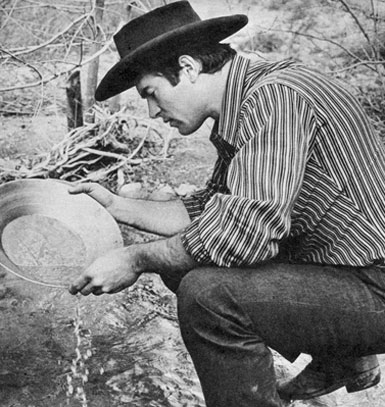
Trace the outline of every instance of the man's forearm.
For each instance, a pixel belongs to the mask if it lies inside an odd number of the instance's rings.
[[[135,257],[136,268],[139,273],[148,272],[152,272],[160,274],[165,273],[172,273],[177,276],[178,272],[183,273],[199,266],[199,265],[187,252],[183,246],[180,235],[179,234],[170,238],[127,247],[129,251],[135,250],[134,258]]]
[[[112,208],[110,210],[115,218],[120,222],[125,223],[138,229],[149,232],[166,236],[172,236],[182,231],[190,222],[190,218],[184,205],[181,200],[163,201],[137,200],[129,198],[117,197]]]
[[[88,295],[92,293],[96,295],[107,293],[112,294],[120,291],[134,284],[142,273],[151,272],[170,277],[171,274],[173,280],[180,281],[187,272],[199,266],[186,251],[183,246],[181,240],[180,235],[176,235],[171,238],[147,243],[139,244],[113,250],[98,258],[77,278],[69,288],[70,294],[76,294],[80,292],[83,295]]]

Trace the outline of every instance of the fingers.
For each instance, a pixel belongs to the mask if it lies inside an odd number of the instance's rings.
[[[98,185],[99,184],[93,183],[81,183],[79,184],[74,185],[70,187],[69,186],[68,192],[71,194],[75,194],[86,193],[88,194],[92,192]]]
[[[75,295],[80,292],[81,292],[82,289],[87,287],[87,286],[91,281],[91,277],[86,276],[82,276],[72,284],[69,288],[69,293],[73,295]]]
[[[104,294],[112,294],[118,291],[116,291],[104,286],[99,284],[95,284],[92,278],[88,276],[83,276],[79,279],[69,287],[69,294],[75,295],[79,293],[85,296],[92,294],[98,296]]]
[[[102,186],[96,183],[90,183],[81,183],[70,187],[67,191],[71,194],[78,194],[85,193],[106,208],[112,205],[114,198],[114,194],[112,193]]]
[[[94,285],[92,282],[88,282],[90,283],[84,285],[80,287],[77,285],[71,285],[69,289],[70,294],[75,295],[79,293],[83,295],[83,296],[87,296],[91,294],[96,295],[98,296],[103,294],[108,293],[103,287]]]
[[[108,292],[106,292],[103,288],[99,287],[94,287],[94,290],[92,292],[93,295],[98,296],[102,295],[103,294],[108,294]]]
[[[96,287],[92,284],[90,283],[88,284],[80,290],[80,292],[83,296],[87,296],[92,293],[95,291],[93,290],[99,291],[100,289],[100,287]]]

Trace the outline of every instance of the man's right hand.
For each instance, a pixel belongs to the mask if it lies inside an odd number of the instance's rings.
[[[94,199],[109,211],[112,216],[117,217],[115,211],[116,202],[118,198],[118,196],[114,194],[105,188],[100,185],[96,183],[82,183],[69,188],[68,192],[71,194],[77,194],[84,193],[88,195]]]
[[[165,236],[172,236],[182,231],[191,221],[186,209],[181,200],[174,200],[162,202],[160,201],[151,201],[122,197],[111,192],[97,183],[82,183],[69,188],[69,193],[74,194],[85,193],[94,199],[107,209],[110,214],[119,222],[124,223],[140,230]]]

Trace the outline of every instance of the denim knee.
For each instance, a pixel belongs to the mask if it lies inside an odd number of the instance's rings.
[[[210,270],[204,268],[200,268],[191,271],[182,279],[176,292],[178,303],[178,315],[181,328],[185,323],[190,324],[195,317],[201,318],[203,313],[200,312],[201,294],[208,285]]]
[[[233,294],[231,284],[223,278],[223,270],[212,268],[203,268],[194,270],[184,277],[180,285],[177,293],[178,299],[178,313],[180,326],[185,342],[194,339],[199,338],[221,347],[232,348],[240,345],[240,344],[260,342],[249,316],[244,311],[237,297]]]

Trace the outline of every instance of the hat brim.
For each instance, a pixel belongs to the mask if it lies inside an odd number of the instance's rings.
[[[189,24],[160,36],[142,45],[123,58],[110,69],[101,81],[96,90],[95,97],[96,101],[103,101],[124,91],[134,86],[138,73],[138,66],[144,66],[146,61],[168,52],[170,49],[179,47],[190,44],[202,43],[218,43],[236,32],[246,25],[248,21],[247,15],[232,15],[205,20]]]

